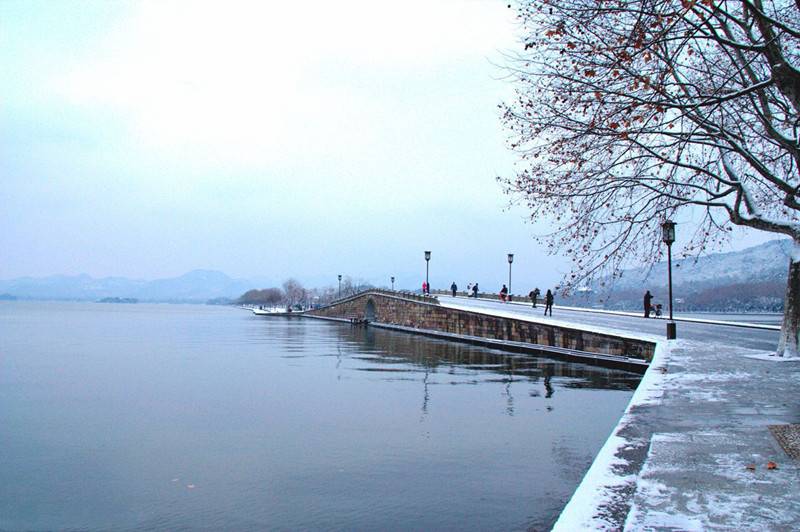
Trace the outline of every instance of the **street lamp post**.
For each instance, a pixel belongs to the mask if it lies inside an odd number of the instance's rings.
[[[667,339],[676,339],[676,325],[673,319],[673,305],[672,284],[671,261],[671,246],[675,239],[675,223],[670,220],[665,220],[662,224],[662,239],[668,248],[668,280],[669,302],[669,321],[667,324]]]
[[[425,250],[424,255],[426,262],[426,284],[428,292],[429,293],[430,292],[429,275],[429,263],[431,256],[431,251],[426,251]]]
[[[392,275],[390,279],[391,281],[391,290],[394,291],[394,287],[395,277],[393,276]]]
[[[340,273],[338,276],[338,297],[341,298],[341,284],[342,276]]]
[[[507,257],[508,258],[509,268],[508,292],[508,300],[510,303],[512,299],[511,284],[511,269],[514,257],[514,253],[509,253]]]

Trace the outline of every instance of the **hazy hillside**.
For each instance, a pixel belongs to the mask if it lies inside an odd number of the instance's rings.
[[[737,252],[713,254],[696,259],[673,260],[673,286],[686,285],[710,287],[738,283],[773,281],[785,281],[788,270],[789,250],[792,242],[786,238],[772,241]],[[652,287],[661,287],[667,285],[667,263],[663,262],[656,264],[650,272],[644,268],[626,270],[621,278],[607,282],[613,285],[615,289],[639,288],[645,285]]]
[[[10,280],[0,280],[0,292],[22,299],[96,300],[112,297],[134,298],[140,301],[165,302],[202,302],[216,298],[236,298],[248,289],[258,286],[258,281],[251,280],[233,279],[221,272],[206,270],[196,270],[177,277],[149,281],[128,279],[123,277],[93,278],[85,274],[74,276],[53,276],[42,278],[34,278],[28,277]]]
[[[787,239],[779,239],[736,252],[713,254],[699,258],[673,261],[673,293],[676,309],[686,310],[733,311],[781,311],[783,304],[791,241]],[[665,261],[650,269],[642,268],[626,270],[620,278],[599,280],[590,286],[592,291],[574,295],[565,301],[575,304],[618,309],[639,309],[642,305],[642,294],[649,289],[653,294],[657,303],[667,304],[667,266]]]

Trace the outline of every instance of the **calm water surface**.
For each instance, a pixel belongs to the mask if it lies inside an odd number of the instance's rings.
[[[5,530],[477,530],[543,529],[552,524],[623,411],[639,379],[637,375],[390,332],[308,319],[260,318],[240,309],[182,305],[0,302],[0,529]]]

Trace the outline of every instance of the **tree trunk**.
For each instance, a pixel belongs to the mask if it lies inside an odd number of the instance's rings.
[[[800,357],[800,241],[795,240],[791,253],[784,306],[784,315],[777,355],[783,357]]]

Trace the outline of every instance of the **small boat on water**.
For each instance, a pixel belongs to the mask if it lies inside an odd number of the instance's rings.
[[[305,310],[301,308],[291,309],[293,308],[286,309],[274,307],[270,308],[251,308],[253,314],[260,316],[286,316],[296,314],[301,314]]]
[[[277,308],[252,308],[251,310],[253,314],[258,315],[267,315],[285,313],[285,310],[283,311]]]

